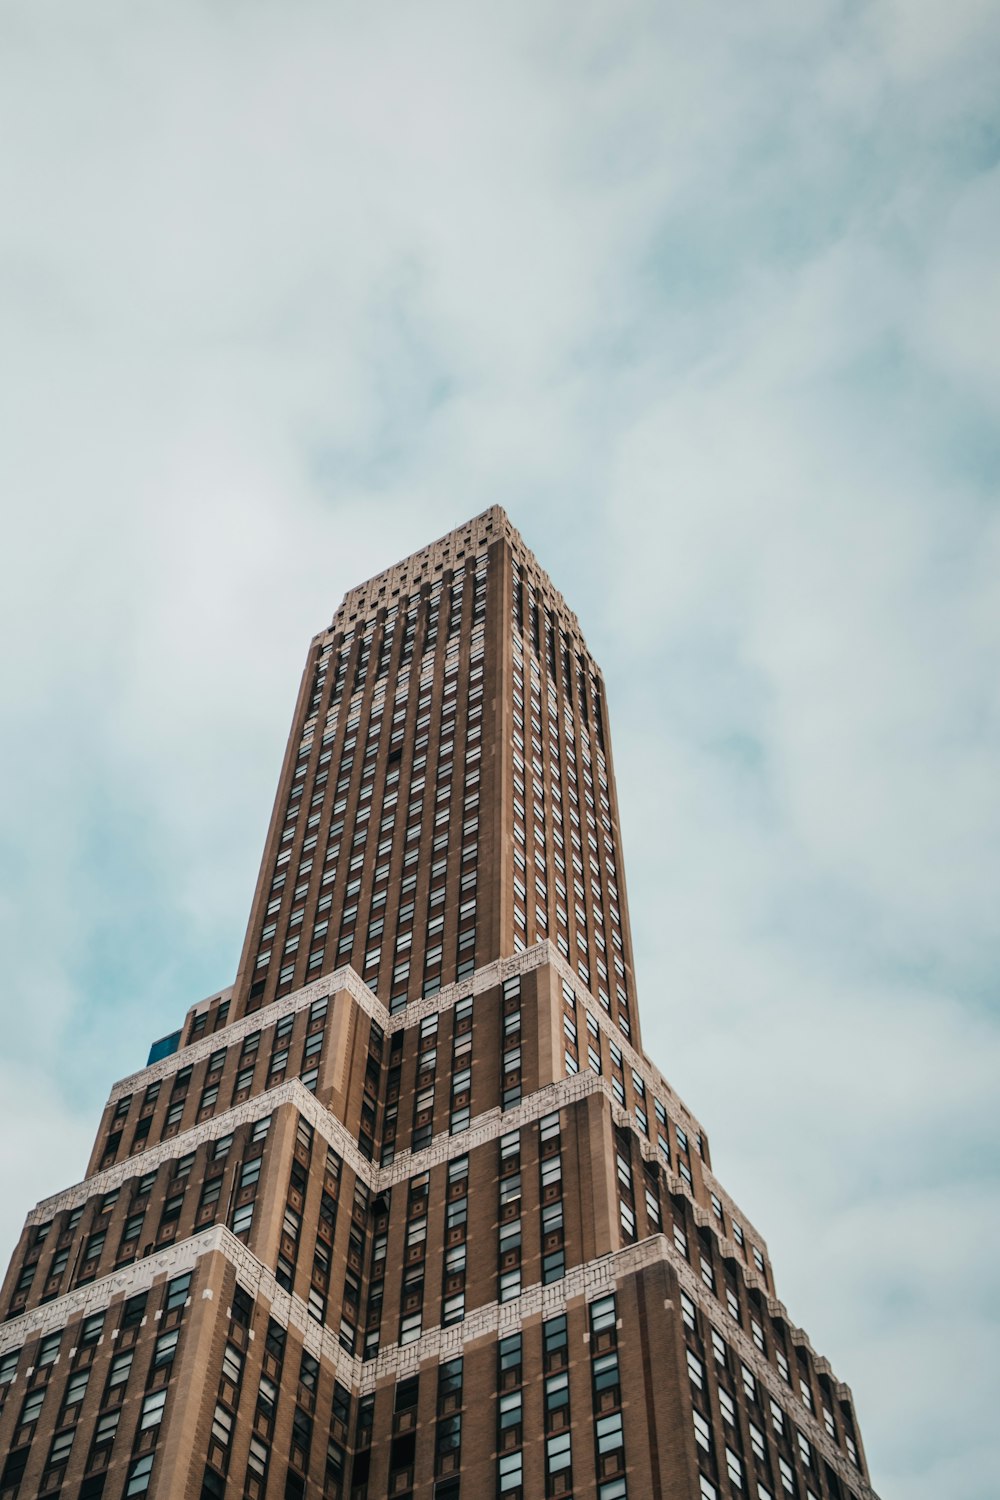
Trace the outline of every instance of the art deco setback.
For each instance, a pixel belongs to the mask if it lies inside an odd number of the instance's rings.
[[[307,657],[235,983],[191,1008],[177,1033],[154,1044],[148,1066],[112,1088],[83,1181],[31,1210],[0,1294],[0,1500],[56,1499],[249,1500],[407,1500],[874,1500],[850,1394],[779,1302],[765,1240],[714,1177],[706,1133],[642,1049],[605,687],[576,619],[501,510],[491,510],[348,594]]]

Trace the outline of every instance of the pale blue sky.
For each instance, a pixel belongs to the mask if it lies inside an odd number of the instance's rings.
[[[1000,1074],[1000,693],[1000,444],[1000,141],[996,109],[1000,16],[986,0],[684,6],[652,3],[362,4],[6,0],[0,7],[0,492],[3,508],[0,933],[5,954],[0,1099],[0,1255],[37,1197],[79,1177],[106,1091],[196,999],[231,980],[305,648],[346,588],[494,502],[503,503],[577,611],[608,680],[646,1044],[711,1133],[718,1174],[768,1237],[782,1298],[856,1396],[875,1484],[885,1500],[987,1500],[997,1493],[997,1079]]]

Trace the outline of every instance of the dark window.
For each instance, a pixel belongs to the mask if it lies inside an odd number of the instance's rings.
[[[0,1491],[16,1487],[20,1482],[25,1469],[31,1447],[27,1446],[9,1451],[0,1479]]]
[[[315,1391],[319,1374],[319,1362],[305,1350],[302,1356],[299,1378],[301,1384],[311,1391]]]
[[[414,1409],[417,1405],[419,1397],[419,1375],[399,1382],[395,1389],[395,1398],[394,1409],[397,1413],[406,1410]]]
[[[206,1466],[203,1478],[201,1493],[201,1500],[217,1500],[225,1494],[225,1479],[213,1469]]]
[[[148,1293],[142,1293],[128,1299],[125,1304],[121,1325],[123,1329],[136,1327],[141,1324],[145,1311]]]
[[[458,1357],[440,1365],[438,1375],[438,1392],[439,1398],[444,1396],[461,1392],[463,1380],[463,1358]]]
[[[350,1418],[351,1398],[350,1392],[338,1382],[334,1382],[333,1415],[336,1420],[348,1424]]]
[[[105,1314],[101,1312],[90,1316],[83,1322],[80,1338],[80,1343],[83,1348],[98,1342],[102,1332]]]
[[[266,1346],[267,1352],[273,1355],[280,1363],[283,1358],[286,1339],[286,1331],[272,1319],[269,1319],[266,1340]]]
[[[232,1320],[243,1327],[249,1327],[252,1316],[254,1304],[252,1299],[244,1289],[238,1286],[234,1290],[232,1300]]]
[[[413,1465],[415,1457],[416,1433],[412,1431],[395,1437],[392,1442],[390,1456],[390,1470],[397,1470],[409,1468]]]

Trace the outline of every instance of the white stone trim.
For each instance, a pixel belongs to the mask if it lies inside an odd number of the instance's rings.
[[[149,1289],[160,1277],[172,1277],[193,1269],[204,1255],[225,1249],[221,1237],[236,1238],[220,1225],[204,1233],[189,1237],[55,1299],[40,1305],[0,1325],[0,1354],[25,1343],[29,1340],[64,1327],[71,1321],[105,1309],[116,1298]]]
[[[346,990],[364,1011],[384,1024],[383,1017],[388,1017],[387,1010],[351,967],[345,966],[332,971],[299,990],[229,1023],[218,1031],[198,1039],[158,1062],[125,1077],[114,1084],[107,1103],[114,1103],[125,1094],[133,1094],[193,1063],[209,1056],[224,1045],[228,1047],[245,1036],[274,1024],[286,1015],[298,1012],[323,997],[333,998]]]
[[[384,1382],[415,1373],[427,1360],[438,1362],[458,1354],[465,1345],[490,1335],[498,1337],[518,1330],[529,1318],[555,1316],[580,1297],[591,1301],[648,1266],[664,1261],[674,1269],[682,1286],[788,1416],[862,1500],[879,1499],[836,1446],[816,1418],[804,1408],[793,1417],[787,1400],[790,1391],[740,1327],[722,1316],[721,1307],[664,1235],[657,1235],[570,1269],[562,1279],[548,1285],[534,1284],[508,1303],[493,1302],[474,1309],[462,1323],[427,1329],[413,1345],[385,1345],[374,1360],[365,1362],[343,1350],[333,1332],[310,1317],[303,1299],[280,1288],[272,1272],[223,1225],[188,1238],[0,1325],[0,1354],[107,1307],[114,1299],[150,1289],[156,1281],[194,1269],[204,1255],[220,1252],[234,1265],[239,1283],[257,1299],[262,1294],[271,1305],[271,1315],[286,1326],[295,1326],[310,1352],[333,1366],[338,1379],[365,1395]]]
[[[26,1223],[33,1226],[162,1165],[240,1127],[270,1114],[284,1105],[293,1105],[328,1145],[334,1146],[347,1166],[376,1194],[405,1180],[415,1172],[431,1169],[556,1110],[560,1110],[591,1093],[604,1092],[612,1103],[606,1081],[588,1073],[558,1080],[529,1096],[522,1104],[503,1113],[498,1107],[475,1117],[468,1130],[460,1134],[439,1133],[427,1148],[415,1154],[407,1149],[385,1167],[379,1167],[361,1154],[356,1142],[336,1116],[323,1106],[298,1078],[291,1079],[142,1152],[128,1158],[40,1202],[27,1216]]]
[[[31,1225],[41,1222],[92,1197],[112,1190],[134,1177],[156,1169],[164,1162],[187,1154],[205,1142],[220,1138],[242,1125],[250,1123],[272,1113],[283,1105],[291,1104],[309,1121],[328,1144],[335,1146],[349,1166],[371,1186],[375,1170],[361,1154],[356,1143],[336,1116],[322,1106],[297,1077],[247,1099],[234,1107],[122,1161],[41,1202],[29,1213],[26,1222]]]
[[[522,952],[495,961],[433,995],[413,1001],[402,1011],[392,1014],[349,965],[337,969],[297,991],[228,1024],[219,1031],[202,1038],[157,1063],[119,1080],[110,1091],[109,1104],[212,1054],[222,1045],[229,1047],[247,1035],[270,1026],[326,996],[333,1000],[339,994],[347,992],[370,1018],[376,1019],[388,1036],[419,1023],[426,1015],[443,1013],[464,999],[494,988],[513,975],[524,975],[547,965],[571,985],[579,1001],[593,1014],[602,1032],[620,1048],[623,1056],[655,1093],[664,1095],[684,1116],[685,1128],[699,1134],[701,1126],[655,1065],[632,1046],[554,946],[547,938]],[[733,1201],[702,1159],[701,1169],[706,1181],[766,1256],[766,1241]]]

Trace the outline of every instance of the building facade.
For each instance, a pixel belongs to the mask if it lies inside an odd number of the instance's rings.
[[[0,1294],[0,1500],[243,1497],[247,1500],[405,1500],[873,1500],[850,1394],[778,1301],[765,1241],[714,1177],[706,1133],[642,1049],[604,683],[574,616],[501,510],[493,509],[350,593],[309,649],[237,975],[232,987],[192,1007],[179,1032],[154,1045],[148,1067],[113,1086],[83,1181],[31,1211]]]

